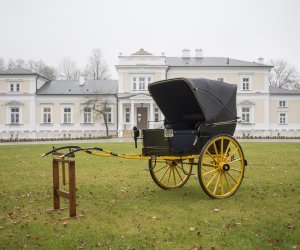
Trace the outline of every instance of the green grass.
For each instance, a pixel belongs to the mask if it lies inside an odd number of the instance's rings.
[[[68,210],[49,213],[45,211],[52,207],[52,180],[51,157],[39,157],[42,153],[50,149],[52,145],[0,146],[0,249],[7,249],[176,249],[191,249],[196,247],[206,249],[287,249],[300,248],[300,143],[241,143],[249,164],[241,187],[233,197],[221,200],[210,199],[202,190],[196,176],[192,176],[186,185],[181,189],[170,191],[159,189],[152,180],[149,172],[142,170],[147,168],[147,162],[138,160],[126,160],[115,158],[101,158],[82,153],[76,154],[77,194],[77,212],[86,214],[85,218],[63,221],[59,219],[68,216]],[[141,152],[133,148],[133,143],[103,143],[102,146],[115,152]]]

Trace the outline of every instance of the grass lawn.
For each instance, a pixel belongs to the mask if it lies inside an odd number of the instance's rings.
[[[184,187],[171,191],[162,190],[153,182],[148,171],[144,171],[147,167],[147,161],[95,157],[82,153],[76,154],[77,196],[77,212],[87,215],[83,218],[63,221],[59,219],[68,216],[67,210],[47,214],[46,210],[52,207],[52,178],[51,157],[40,158],[41,154],[51,148],[52,144],[46,145],[24,145],[0,146],[0,249],[175,249],[254,249],[300,249],[300,143],[241,143],[248,163],[242,185],[233,197],[221,200],[212,200],[202,190],[195,174]],[[104,143],[99,146],[121,153],[138,152],[132,143]],[[87,146],[91,144],[81,144]]]

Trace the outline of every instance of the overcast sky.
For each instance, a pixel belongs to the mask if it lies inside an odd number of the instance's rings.
[[[195,0],[105,0],[0,0],[0,57],[7,59],[12,58],[32,59],[36,60],[41,59],[48,65],[56,66],[63,57],[70,56],[82,67],[86,62],[92,48],[101,48],[105,58],[110,67],[113,78],[117,77],[114,65],[118,63],[118,54],[128,55],[142,48],[156,55],[165,52],[167,56],[181,56],[182,49],[187,48],[193,50],[197,48],[202,48],[205,56],[222,56],[251,61],[257,60],[260,56],[267,60],[271,58],[282,58],[295,65],[300,71],[300,0],[209,0],[205,1]]]

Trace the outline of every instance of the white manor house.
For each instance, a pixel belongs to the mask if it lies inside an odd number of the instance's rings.
[[[136,53],[126,56],[119,54],[119,62],[116,68],[118,75],[118,80],[90,80],[86,79],[74,80],[49,80],[42,76],[28,70],[20,68],[0,71],[0,140],[16,139],[79,138],[106,136],[106,128],[103,118],[95,113],[87,103],[88,100],[95,99],[104,102],[109,132],[111,136],[126,137],[131,136],[131,130],[135,125],[139,128],[157,128],[162,126],[164,117],[152,99],[147,89],[149,83],[160,80],[180,77],[193,78],[207,78],[238,85],[237,100],[237,112],[241,120],[237,126],[235,136],[253,136],[274,137],[281,136],[300,137],[300,92],[270,87],[268,77],[271,66],[264,64],[262,58],[255,62],[250,62],[224,57],[204,57],[202,49],[197,49],[192,54],[190,50],[184,49],[181,57],[168,57],[164,55],[154,55],[140,48]],[[184,99],[178,101],[184,103]]]

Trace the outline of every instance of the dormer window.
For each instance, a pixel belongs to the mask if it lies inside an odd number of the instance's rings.
[[[287,101],[285,100],[279,100],[279,106],[280,108],[284,108],[287,107]]]
[[[9,91],[12,92],[20,92],[20,83],[9,83]]]

